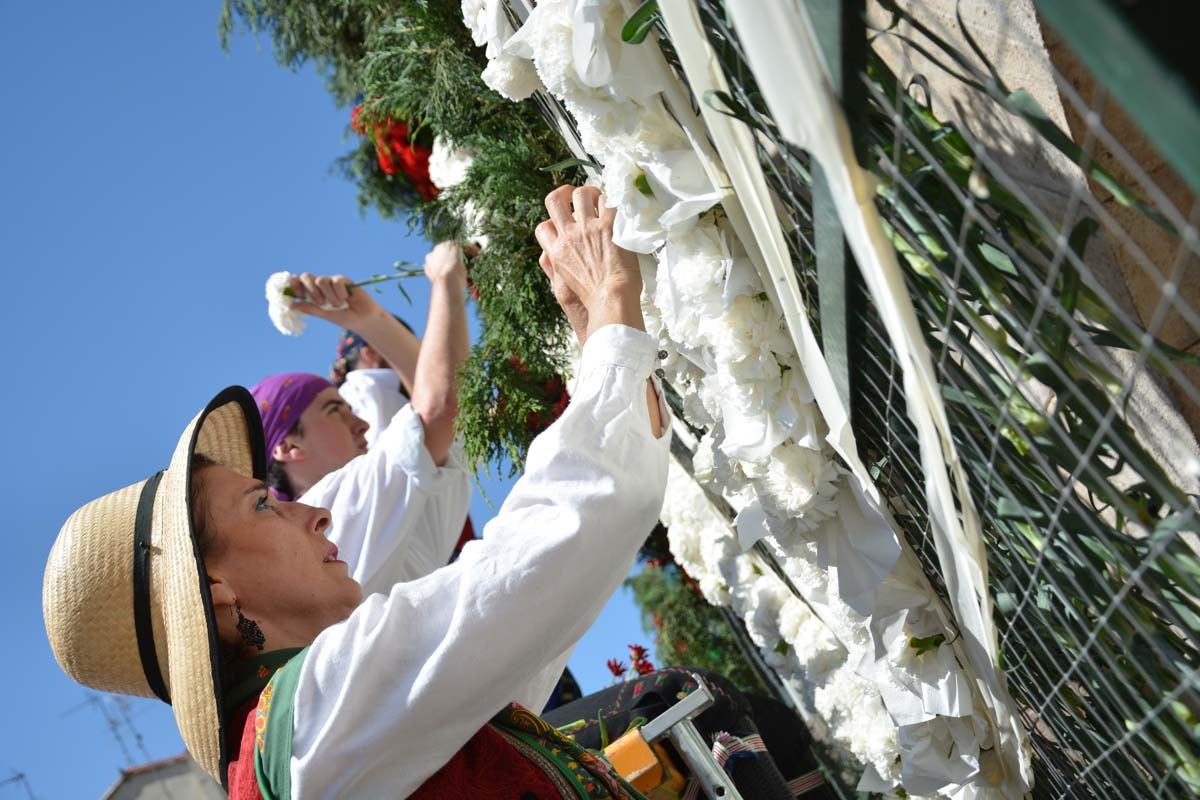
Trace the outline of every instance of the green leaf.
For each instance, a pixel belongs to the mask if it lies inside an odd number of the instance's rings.
[[[603,166],[593,159],[586,159],[573,157],[559,161],[551,165],[537,168],[542,172],[556,172],[575,167],[588,167],[597,170],[601,170]]]
[[[630,44],[639,44],[644,41],[655,24],[658,8],[657,0],[646,0],[636,9],[623,26],[621,32],[621,37],[624,42]]]
[[[1003,273],[1013,278],[1018,278],[1019,274],[1010,257],[1000,249],[987,242],[981,242],[978,248],[978,251],[985,261]]]
[[[645,173],[639,173],[633,182],[636,189],[645,196],[653,196],[653,190],[649,183]]]
[[[1004,98],[1005,105],[1011,111],[1024,118],[1048,142],[1078,165],[1090,177],[1110,192],[1120,205],[1134,208],[1171,233],[1178,235],[1178,231],[1157,209],[1147,203],[1099,164],[1052,121],[1033,96],[1023,89],[1018,89]]]
[[[632,731],[644,726],[649,722],[649,718],[644,716],[637,716],[632,719],[627,726],[625,733]]]
[[[1024,505],[1008,497],[1002,497],[997,502],[995,508],[997,516],[1004,519],[1015,519],[1025,521],[1036,522],[1044,519],[1044,513]]]
[[[910,637],[909,642],[909,646],[916,651],[917,656],[937,650],[940,645],[946,641],[946,635],[941,633],[926,637]]]

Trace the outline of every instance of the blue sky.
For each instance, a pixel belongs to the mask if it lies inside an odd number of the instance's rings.
[[[345,137],[348,110],[335,108],[314,73],[293,74],[275,64],[267,44],[240,37],[225,55],[215,35],[219,3],[66,3],[47,1],[11,7],[0,30],[0,109],[0,252],[5,300],[0,326],[10,387],[0,395],[0,430],[8,455],[0,466],[0,496],[7,519],[8,570],[0,586],[6,656],[0,663],[0,683],[9,689],[0,739],[0,779],[24,771],[38,799],[99,797],[127,761],[98,710],[87,706],[63,716],[88,696],[58,669],[45,638],[39,601],[44,560],[61,524],[77,506],[108,491],[142,479],[163,465],[186,421],[220,388],[284,370],[326,371],[336,339],[333,328],[316,320],[300,339],[278,335],[267,318],[262,291],[266,275],[279,269],[367,275],[386,270],[396,260],[420,261],[428,243],[406,236],[406,226],[358,215],[352,186],[327,172],[334,159],[350,147]],[[605,658],[626,655],[627,642],[648,642],[627,592],[613,599],[570,663],[586,691],[608,685]],[[128,711],[152,759],[183,750],[168,709],[157,701],[134,700]],[[428,289],[417,280],[407,283],[413,306],[392,290],[382,300],[422,329]],[[472,512],[478,526],[493,513],[477,496]],[[485,480],[488,493],[498,504],[508,484]],[[16,784],[0,787],[0,798],[26,796]],[[131,735],[125,735],[135,761],[144,760]]]

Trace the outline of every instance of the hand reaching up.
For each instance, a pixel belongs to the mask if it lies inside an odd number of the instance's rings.
[[[424,272],[431,283],[446,281],[460,289],[465,287],[467,274],[462,248],[455,242],[445,241],[439,243],[426,255],[424,263]]]
[[[579,336],[580,329],[591,331],[603,325],[616,322],[644,330],[640,306],[641,278],[636,255],[616,245],[612,238],[615,210],[607,207],[598,188],[561,186],[550,193],[545,200],[550,219],[538,225],[535,234],[544,251],[540,264],[550,279],[556,298]]]

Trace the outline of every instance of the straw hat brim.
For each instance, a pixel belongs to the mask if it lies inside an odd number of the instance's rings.
[[[161,517],[156,503],[155,526],[163,532],[163,566],[153,565],[167,579],[161,583],[163,615],[172,706],[182,739],[195,760],[223,785],[228,758],[225,745],[225,723],[221,697],[219,638],[207,577],[192,522],[191,461],[196,451],[239,473],[262,481],[266,476],[266,460],[261,418],[251,394],[244,387],[231,387],[218,394],[182,433],[158,492],[164,502]]]
[[[58,662],[73,679],[93,688],[142,696],[168,695],[182,739],[192,757],[211,775],[224,785],[227,764],[218,631],[202,554],[192,525],[191,464],[196,452],[245,476],[263,480],[267,471],[260,414],[249,391],[237,385],[218,393],[183,431],[155,492],[152,479],[112,492],[80,508],[65,523],[50,553],[43,588],[43,609],[48,637]],[[137,547],[135,531],[149,511],[149,546]],[[139,552],[148,572],[148,581],[135,578]],[[166,692],[155,692],[152,681],[155,663]],[[135,585],[148,586],[148,591],[138,595]]]

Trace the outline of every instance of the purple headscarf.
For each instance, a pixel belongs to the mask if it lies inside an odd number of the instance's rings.
[[[308,407],[319,393],[334,386],[327,380],[314,374],[296,372],[273,375],[263,379],[250,390],[262,417],[268,467],[273,463],[273,452],[295,425],[300,416]]]

